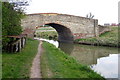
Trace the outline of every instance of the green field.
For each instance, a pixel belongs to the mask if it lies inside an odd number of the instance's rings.
[[[41,27],[37,29],[38,31],[43,30],[56,30],[54,28],[50,27]]]
[[[95,45],[94,44],[96,45],[103,46],[118,47],[119,46],[120,48],[120,44],[118,44],[118,27],[111,27],[111,31],[103,33],[104,34],[99,35],[99,37],[89,38],[83,39],[79,39],[75,40],[75,42],[82,43],[87,43]]]
[[[70,56],[66,54],[51,44],[47,43],[48,42],[43,42],[43,46],[42,44],[44,51],[41,56],[41,66],[42,74],[43,78],[91,78],[89,79],[94,78],[99,78],[99,80],[103,80],[105,79],[98,74],[92,70],[87,66],[79,64],[79,62],[74,59]]]
[[[31,69],[33,59],[35,56],[36,55],[39,42],[40,41],[34,40],[29,40],[31,39],[27,40],[27,44],[26,44],[25,48],[23,48],[21,52],[15,53],[7,53],[3,52],[2,55],[2,78],[29,78],[30,76],[29,77],[30,71],[30,67]]]

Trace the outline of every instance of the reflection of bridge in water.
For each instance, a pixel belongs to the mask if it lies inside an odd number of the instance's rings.
[[[111,54],[118,54],[118,50],[116,48],[106,47],[91,46],[85,45],[76,44],[72,44],[68,43],[70,44],[64,43],[59,43],[59,48],[65,52],[72,56],[81,63],[84,64],[90,65],[95,64],[97,64],[97,59],[104,57],[106,57],[110,55]]]

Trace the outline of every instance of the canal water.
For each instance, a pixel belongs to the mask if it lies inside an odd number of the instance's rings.
[[[62,43],[57,42],[59,41],[50,40],[35,38],[37,39],[46,41],[53,44],[58,48],[59,48],[63,51],[71,56],[79,62],[79,63],[87,65],[96,72],[100,74],[106,78],[118,78],[118,55],[119,55],[120,58],[120,54],[118,54],[118,53],[118,49],[116,48],[106,47],[98,46],[82,45],[78,44]]]

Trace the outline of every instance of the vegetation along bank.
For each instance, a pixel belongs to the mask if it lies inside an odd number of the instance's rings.
[[[6,46],[11,42],[15,41],[14,40],[13,38],[9,38],[6,36],[16,36],[21,34],[22,33],[21,20],[21,19],[25,17],[25,13],[24,15],[22,8],[20,6],[16,6],[16,4],[14,4],[6,2],[2,2],[2,51],[5,51]]]
[[[29,78],[30,76],[30,67],[31,69],[33,59],[35,56],[36,55],[39,42],[40,41],[34,40],[29,39],[28,41],[27,39],[27,45],[26,43],[25,48],[23,48],[21,52],[13,53],[9,53],[3,52],[2,55],[2,78]]]
[[[111,31],[103,33],[104,34],[99,35],[99,37],[87,38],[83,39],[79,39],[75,40],[75,43],[83,44],[92,45],[99,46],[103,46],[116,47],[120,47],[120,44],[118,38],[118,27],[110,27],[111,29]]]
[[[92,70],[87,66],[79,64],[79,62],[75,60],[75,59],[61,51],[59,48],[57,48],[51,44],[47,43],[48,42],[43,42],[43,44],[42,45],[44,50],[41,56],[41,64],[40,64],[42,72],[42,77],[45,78],[99,78],[100,80],[104,80],[104,78],[99,74],[98,74]]]

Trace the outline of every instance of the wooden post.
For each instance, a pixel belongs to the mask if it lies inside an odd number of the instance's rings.
[[[9,44],[8,43],[7,50],[7,51],[12,52],[20,52],[23,47],[25,46],[26,42],[26,36],[24,35],[20,35],[22,36],[8,36],[10,37],[14,38],[13,37],[17,39],[13,42]]]
[[[18,43],[16,43],[16,52],[18,52]]]
[[[15,45],[17,44],[13,44],[13,52],[15,52],[15,47],[16,49]]]
[[[24,46],[26,43],[26,37],[24,37]]]
[[[18,41],[18,53],[20,50],[20,45]]]
[[[13,52],[13,45],[12,44],[10,45],[11,49],[10,52]]]
[[[25,36],[23,39],[23,46],[25,46],[26,42]]]
[[[21,48],[23,48],[23,36],[21,39]]]
[[[20,44],[20,52],[22,48],[21,45],[22,47],[21,42],[21,38],[19,42]]]
[[[21,38],[18,42],[18,52],[22,51],[21,50]]]

